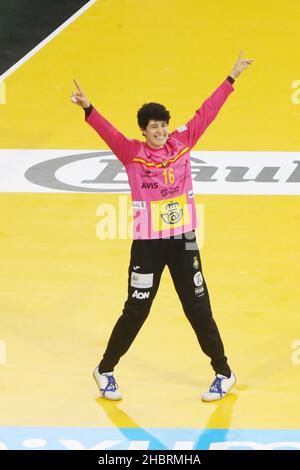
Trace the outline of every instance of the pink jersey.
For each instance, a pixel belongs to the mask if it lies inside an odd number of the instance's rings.
[[[86,120],[107,144],[119,160],[123,163],[127,173],[131,191],[134,218],[133,239],[146,239],[165,238],[190,231],[197,227],[197,221],[191,174],[190,159],[190,152],[206,129],[215,118],[227,98],[234,89],[230,82],[227,78],[196,112],[194,116],[188,123],[169,134],[168,140],[162,148],[158,149],[151,148],[144,142],[128,139],[116,129],[102,116],[93,108]]]

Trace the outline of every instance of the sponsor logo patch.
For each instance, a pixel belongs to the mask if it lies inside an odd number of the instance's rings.
[[[185,125],[183,125],[177,128],[178,133],[179,131],[180,133],[185,131],[186,129],[187,131],[187,126]]]
[[[188,208],[186,193],[181,196],[165,200],[157,201],[151,201],[151,213],[153,228],[154,231],[166,230],[170,230],[170,228],[174,228],[181,227],[185,225],[190,223],[190,216]]]
[[[145,210],[147,209],[146,202],[144,201],[132,201],[132,205],[133,209],[138,210]]]
[[[165,205],[165,212],[161,213],[161,217],[165,223],[169,225],[173,225],[177,223],[181,220],[183,214],[183,210],[178,202],[174,201],[173,203],[173,201]]]
[[[135,271],[141,268],[139,267],[141,266],[133,266],[133,270]]]
[[[140,300],[148,299],[150,295],[150,294],[149,290],[148,292],[140,292],[137,290],[136,289],[132,295],[132,298],[136,298]]]
[[[131,275],[131,286],[137,288],[149,288],[153,286],[153,273],[145,274],[138,273],[136,272],[132,272]]]
[[[195,295],[198,297],[200,297],[204,295],[204,287],[202,286],[200,287],[195,288]]]
[[[165,188],[161,190],[161,193],[162,197],[165,197],[169,195],[171,196],[174,195],[179,192],[179,186],[175,186],[177,187],[173,187],[168,189]]]
[[[200,271],[198,271],[194,276],[194,282],[195,286],[199,287],[200,286],[203,284],[203,279],[202,275]]]
[[[141,188],[144,189],[156,189],[158,188],[158,184],[157,182],[151,183],[153,182],[147,183],[149,182],[144,182],[143,184],[142,182]]]

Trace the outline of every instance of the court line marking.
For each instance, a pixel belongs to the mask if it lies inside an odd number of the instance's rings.
[[[67,20],[54,31],[47,37],[36,46],[22,58],[12,66],[5,72],[0,76],[0,82],[4,80],[26,62],[41,49],[54,38],[59,34],[68,26],[74,21],[89,8],[97,2],[97,0],[90,0]]]

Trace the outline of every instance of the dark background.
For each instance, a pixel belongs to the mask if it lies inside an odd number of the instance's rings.
[[[85,4],[88,3],[88,0],[0,0],[0,76],[56,29],[61,25]]]

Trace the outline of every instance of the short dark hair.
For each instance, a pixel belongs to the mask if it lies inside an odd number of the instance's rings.
[[[149,102],[151,103],[146,103],[139,109],[137,114],[138,124],[141,129],[146,129],[147,126],[150,120],[166,121],[168,125],[171,117],[169,111],[161,104],[153,102]]]

